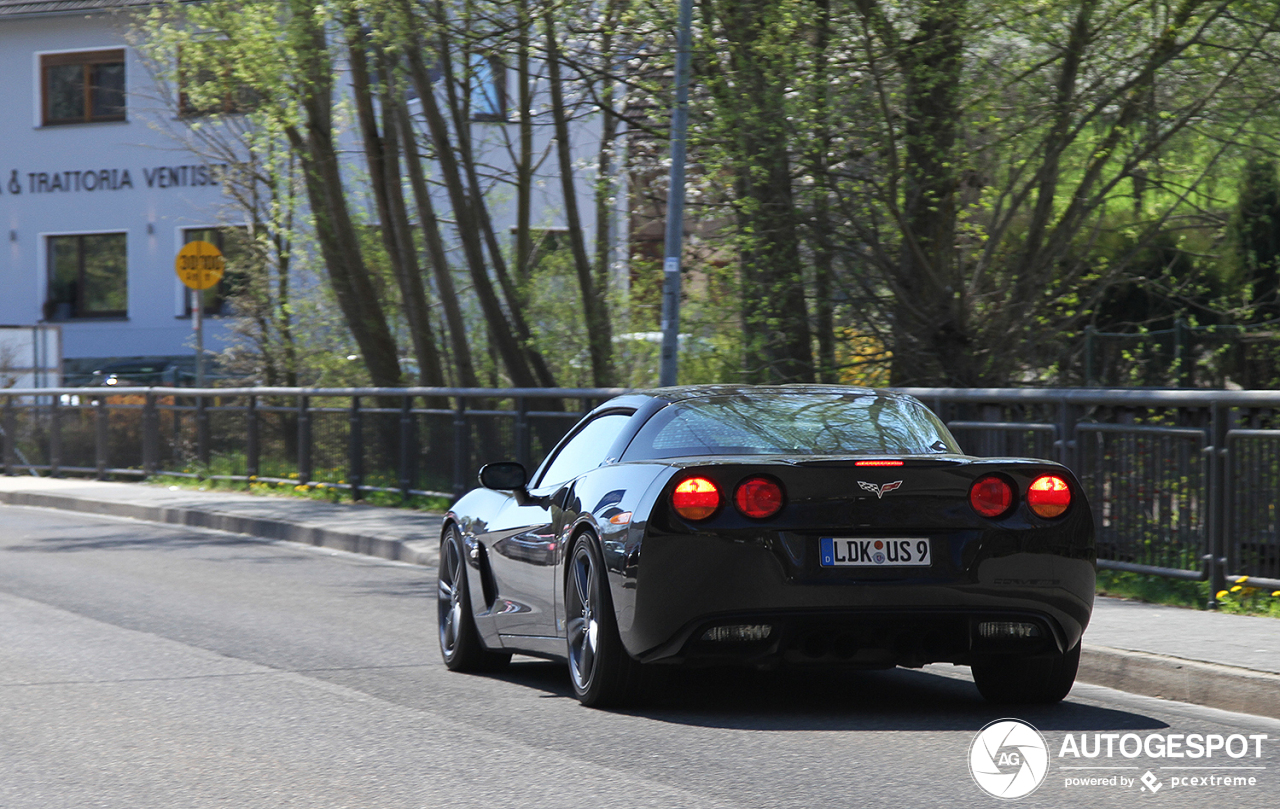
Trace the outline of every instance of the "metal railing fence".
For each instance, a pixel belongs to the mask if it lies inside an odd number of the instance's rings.
[[[161,475],[334,488],[360,499],[369,491],[454,498],[472,486],[482,462],[514,458],[532,469],[585,412],[623,389],[294,388],[149,388],[0,390],[1,458],[5,474],[89,475],[104,479]],[[966,451],[973,455],[1037,457],[1063,462],[1077,473],[1089,496],[1097,524],[1100,567],[1211,582],[1216,593],[1228,579],[1248,574],[1256,585],[1280,589],[1280,391],[906,388],[946,421]]]
[[[343,388],[339,389],[114,387],[107,388],[53,388],[0,391],[0,436],[5,474],[89,475],[99,478],[140,478],[158,475],[231,481],[320,486],[345,491],[357,500],[372,491],[421,496],[456,497],[472,486],[480,465],[495,458],[513,458],[535,466],[586,411],[623,390],[527,389]]]

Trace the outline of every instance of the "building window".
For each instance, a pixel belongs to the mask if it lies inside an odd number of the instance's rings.
[[[43,105],[42,125],[52,125],[125,120],[125,66],[123,49],[41,55],[41,68]]]
[[[474,122],[505,122],[507,117],[506,69],[501,59],[474,52],[471,56],[470,95],[471,118]]]
[[[188,244],[194,241],[204,241],[214,245],[222,252],[225,262],[225,268],[222,280],[212,288],[203,291],[203,310],[205,315],[235,315],[231,298],[244,287],[245,271],[251,257],[251,241],[246,227],[191,228],[184,231],[183,243]],[[190,317],[194,311],[196,299],[196,291],[184,287],[185,294],[184,317]]]
[[[125,233],[111,234],[90,234],[48,237],[48,291],[45,306],[45,321],[57,321],[84,318],[127,317],[127,238]]]

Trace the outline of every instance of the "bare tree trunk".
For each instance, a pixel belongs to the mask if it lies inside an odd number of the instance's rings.
[[[517,42],[517,62],[519,137],[519,155],[516,166],[517,213],[516,218],[516,266],[515,271],[519,290],[523,291],[531,273],[534,250],[531,231],[534,158],[532,110],[532,79],[530,63],[530,42],[533,24],[530,8],[530,0],[520,0]]]
[[[395,109],[399,122],[401,139],[404,144],[406,163],[427,251],[427,257],[432,269],[450,339],[459,384],[464,387],[479,387],[480,383],[476,374],[464,319],[448,262],[444,243],[417,147],[416,138],[407,110],[401,97],[395,100]]]
[[[513,333],[510,322],[490,281],[476,219],[455,154],[447,123],[440,111],[419,43],[425,40],[419,23],[408,0],[398,0],[401,20],[404,30],[404,50],[413,83],[421,101],[423,112],[449,196],[468,269],[495,348],[501,357],[512,384],[518,387],[537,387],[538,383],[523,349]]]
[[[303,83],[303,129],[293,126],[286,127],[286,136],[304,160],[303,170],[317,237],[335,295],[369,372],[372,383],[377,386],[398,386],[401,381],[396,345],[361,253],[354,225],[347,207],[333,134],[331,110],[332,72],[325,31],[309,6],[299,0],[290,0],[291,13],[285,30],[299,52]]]
[[[564,209],[570,244],[583,304],[583,316],[587,332],[593,382],[596,387],[611,387],[614,383],[612,360],[612,333],[605,287],[597,284],[587,252],[578,208],[568,123],[568,112],[565,106],[560,60],[561,56],[552,10],[548,7],[544,14],[545,35],[551,96]],[[604,222],[597,222],[597,228],[603,227]]]
[[[606,297],[610,282],[613,211],[611,201],[618,187],[614,177],[614,163],[621,120],[612,108],[615,102],[615,83],[613,68],[615,38],[613,33],[621,3],[617,0],[609,0],[606,10],[600,53],[606,63],[600,91],[601,136],[597,156],[597,182],[595,192],[595,212],[596,222],[595,245],[595,283]],[[610,340],[612,343],[612,319],[610,319]]]
[[[361,22],[354,9],[348,8],[346,23],[346,33],[354,99],[374,196],[381,224],[381,237],[396,280],[419,367],[419,380],[425,386],[442,386],[444,382],[443,370],[429,319],[429,311],[416,252],[409,234],[408,219],[401,190],[396,127],[390,122],[393,75],[384,63],[381,67],[380,95],[385,121],[382,133],[378,129]]]
[[[975,371],[968,345],[967,304],[956,258],[956,155],[959,87],[963,47],[961,23],[967,0],[935,0],[922,6],[918,19],[918,34],[895,49],[905,80],[904,143],[905,147],[903,216],[905,224],[904,243],[900,256],[894,329],[899,341],[894,347],[891,375],[892,384],[975,384]]]
[[[508,272],[503,252],[496,236],[476,167],[470,132],[470,106],[467,96],[458,92],[460,84],[453,66],[452,54],[454,50],[448,37],[449,21],[445,4],[440,0],[436,0],[433,7],[440,34],[437,54],[443,75],[443,84],[457,136],[457,148],[459,164],[465,177],[470,205],[469,215],[479,230],[488,252],[488,259],[506,302],[511,327],[525,355],[527,363],[541,386],[555,387],[554,377],[534,343],[532,332],[524,316],[522,297]]]
[[[744,376],[750,382],[812,382],[814,373],[811,340],[793,198],[785,100],[787,65],[776,52],[775,31],[781,11],[769,0],[721,0],[714,5],[725,33],[733,88],[726,95],[734,106],[733,131],[728,134],[738,168],[734,180],[740,248],[744,342]]]

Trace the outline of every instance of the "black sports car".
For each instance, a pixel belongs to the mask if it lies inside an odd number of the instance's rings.
[[[621,704],[632,698],[646,666],[665,664],[815,665],[878,668],[945,662],[970,665],[979,691],[990,701],[1057,702],[1074,684],[1082,635],[1091,614],[1096,573],[1093,519],[1078,480],[1060,464],[1039,460],[966,457],[944,425],[915,398],[883,390],[813,385],[774,387],[706,386],[670,388],[619,396],[592,411],[562,440],[532,475],[517,463],[491,463],[480,470],[481,488],[462,496],[445,518],[439,569],[439,639],[445,664],[456,671],[505,665],[513,652],[567,660],[575,693],[585,705]]]

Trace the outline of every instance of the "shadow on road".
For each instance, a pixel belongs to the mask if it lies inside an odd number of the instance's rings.
[[[1016,715],[1042,730],[1069,731],[1148,730],[1169,727],[1165,722],[1142,714],[1093,706],[1069,698],[1055,706],[1000,706],[983,701],[963,667],[944,673],[927,670],[847,671],[758,671],[730,669],[673,670],[661,672],[642,703],[624,713],[665,723],[714,728],[781,731],[843,730],[892,731],[977,730],[994,719]],[[545,692],[546,697],[573,699],[565,665],[540,661],[519,661],[503,672],[486,676]]]
[[[174,526],[139,524],[104,532],[102,525],[72,525],[53,529],[29,530],[15,539],[22,543],[12,541],[0,550],[16,553],[61,553],[108,550],[136,550],[159,551],[186,550],[207,546],[218,547],[263,547],[263,540],[247,536],[227,535],[220,536],[202,532],[180,533],[173,530]]]

